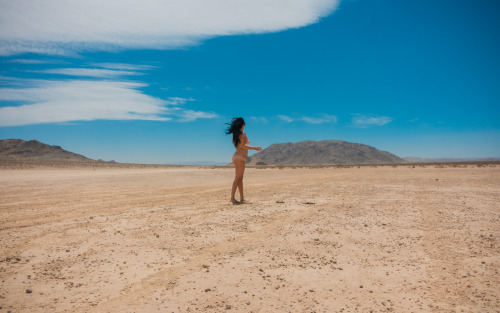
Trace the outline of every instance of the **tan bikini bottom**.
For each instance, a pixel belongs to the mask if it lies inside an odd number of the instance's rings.
[[[238,161],[246,161],[246,158],[243,156],[236,154],[234,154],[232,158],[232,160],[233,162]]]

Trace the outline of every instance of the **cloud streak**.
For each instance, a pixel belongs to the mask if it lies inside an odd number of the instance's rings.
[[[101,51],[121,49],[168,49],[196,45],[202,40],[217,36],[265,33],[300,27],[315,23],[322,17],[327,16],[337,8],[339,1],[335,0],[172,0],[165,1],[149,0],[111,0],[107,1],[95,0],[78,1],[56,0],[33,1],[29,0],[0,0],[0,55],[13,55],[27,52],[54,55],[69,55],[84,51]]]
[[[143,73],[134,71],[124,70],[99,69],[93,68],[59,68],[57,69],[51,69],[40,71],[32,71],[37,73],[52,74],[80,77],[108,78],[118,77],[125,76],[130,76],[143,75]]]
[[[357,127],[382,126],[391,122],[392,120],[390,117],[386,116],[376,116],[360,114],[356,114],[352,119],[352,124]]]
[[[17,126],[47,123],[58,123],[76,121],[109,120],[139,120],[168,121],[178,117],[183,121],[193,121],[200,118],[212,118],[217,116],[213,113],[201,112],[183,109],[178,107],[193,99],[171,98],[164,100],[144,94],[140,89],[146,87],[146,84],[134,82],[110,81],[70,80],[66,81],[32,81],[35,86],[28,88],[0,88],[0,101],[5,101],[27,103],[19,106],[8,106],[0,108],[0,126]]]
[[[288,123],[299,121],[305,122],[309,124],[318,124],[331,123],[336,124],[338,120],[337,116],[334,115],[322,114],[320,116],[314,117],[305,116],[297,118],[293,118],[289,116],[285,115],[278,115],[277,117],[282,120]]]

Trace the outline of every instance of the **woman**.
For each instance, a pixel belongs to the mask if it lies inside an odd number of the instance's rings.
[[[253,150],[260,151],[263,149],[259,146],[255,147],[249,146],[250,143],[244,131],[245,125],[244,119],[240,117],[232,119],[231,123],[227,123],[229,126],[226,131],[226,134],[233,134],[233,143],[236,149],[236,151],[232,157],[232,161],[235,166],[235,178],[232,186],[231,199],[230,201],[234,204],[241,204],[245,202],[243,194],[243,178],[245,167],[245,163],[248,156],[248,150]],[[237,187],[239,189],[240,197],[240,201],[235,200],[235,195],[236,191]]]

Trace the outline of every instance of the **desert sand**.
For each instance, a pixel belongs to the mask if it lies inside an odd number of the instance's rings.
[[[423,166],[371,166],[344,168],[247,168],[245,175],[245,194],[249,204],[231,206],[229,199],[234,168],[60,168],[0,169],[0,312],[340,312],[500,312],[500,166],[468,166],[460,167],[427,165]]]

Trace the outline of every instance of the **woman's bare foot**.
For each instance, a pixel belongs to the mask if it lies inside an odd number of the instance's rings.
[[[235,205],[238,205],[242,203],[240,202],[235,199],[231,199],[231,203]]]

